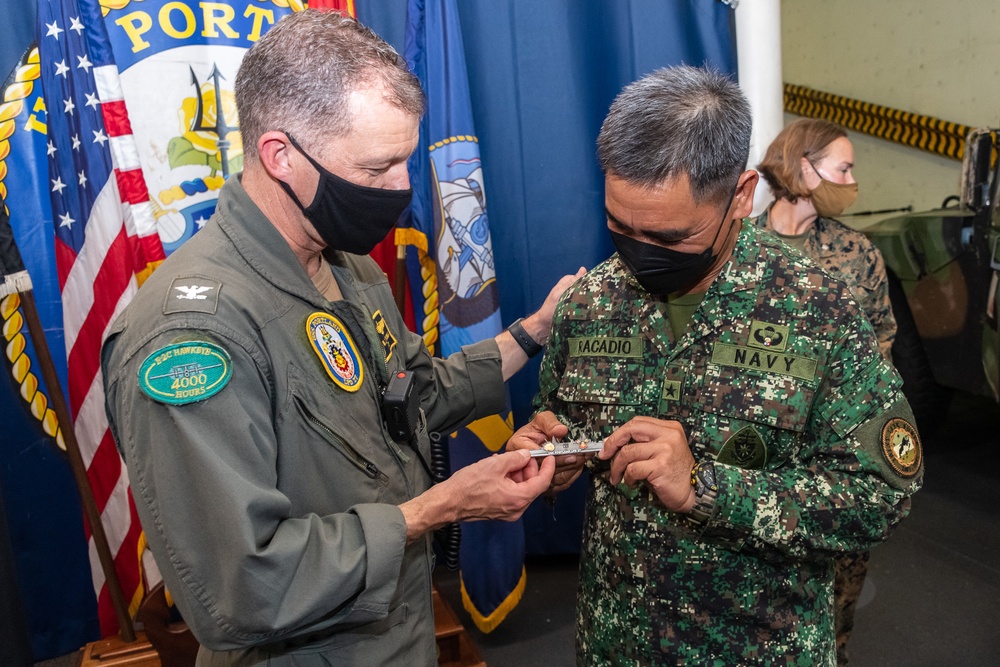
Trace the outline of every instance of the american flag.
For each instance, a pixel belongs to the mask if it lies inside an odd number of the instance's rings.
[[[53,213],[58,277],[62,296],[68,368],[68,400],[76,434],[126,601],[134,610],[142,594],[137,555],[141,530],[129,488],[128,476],[106,421],[99,349],[111,323],[132,298],[141,282],[164,258],[124,101],[120,82],[98,0],[38,0],[39,40],[47,122],[50,195]],[[91,564],[102,632],[107,637],[119,627],[91,533],[87,526]]]

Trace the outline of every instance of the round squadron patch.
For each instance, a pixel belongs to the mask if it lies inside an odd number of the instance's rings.
[[[187,341],[162,347],[148,356],[141,365],[138,374],[138,383],[143,392],[158,402],[174,405],[181,405],[205,400],[222,390],[232,377],[232,363],[228,352],[218,345],[204,341]]]
[[[920,469],[922,462],[922,447],[916,429],[906,420],[899,418],[891,418],[882,429],[881,442],[883,456],[891,466],[901,477],[908,478],[915,476]]]
[[[331,379],[340,387],[349,392],[355,392],[361,387],[364,371],[357,348],[344,325],[336,318],[326,312],[317,312],[308,317],[306,324],[306,331],[315,351],[319,357]]]

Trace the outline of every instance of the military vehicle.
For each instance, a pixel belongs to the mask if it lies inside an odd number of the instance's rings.
[[[969,134],[964,153],[960,193],[947,198],[939,209],[902,215],[882,220],[862,230],[880,250],[887,266],[891,300],[898,327],[892,358],[904,381],[904,392],[912,405],[921,431],[929,435],[943,419],[954,389],[1000,399],[1000,336],[997,317],[1000,305],[997,282],[1000,274],[1000,214],[998,197],[1000,186],[1000,160],[996,159],[1000,138],[1000,129],[976,129]]]

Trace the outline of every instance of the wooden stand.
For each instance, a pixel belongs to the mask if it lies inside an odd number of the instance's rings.
[[[486,663],[481,658],[477,647],[470,638],[453,610],[434,587],[433,600],[436,638],[438,649],[438,667],[486,667]],[[156,651],[148,640],[145,633],[139,631],[135,641],[126,643],[117,636],[87,644],[81,651],[79,667],[161,667],[161,661]]]
[[[143,632],[137,632],[135,641],[125,642],[117,636],[87,644],[81,651],[80,667],[107,667],[111,666],[120,667],[160,667],[161,663],[158,654],[149,642]]]
[[[487,667],[479,654],[478,647],[474,644],[452,609],[440,595],[435,587],[433,591],[433,599],[435,622],[435,631],[438,649],[438,661],[439,667]]]

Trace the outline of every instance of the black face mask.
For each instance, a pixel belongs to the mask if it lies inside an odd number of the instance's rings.
[[[686,253],[635,239],[609,230],[621,260],[644,289],[654,295],[662,296],[677,292],[698,282],[706,273],[718,255],[711,252],[726,221],[724,216],[711,243],[704,251],[697,253]],[[724,211],[725,216],[735,196],[735,189]]]
[[[285,132],[290,142],[313,166],[319,173],[319,181],[314,199],[308,207],[304,207],[287,183],[279,181],[280,185],[299,207],[328,247],[354,254],[364,255],[370,253],[380,241],[384,239],[411,201],[412,189],[402,190],[388,190],[357,185],[341,178],[324,168],[303,150],[291,135]]]

